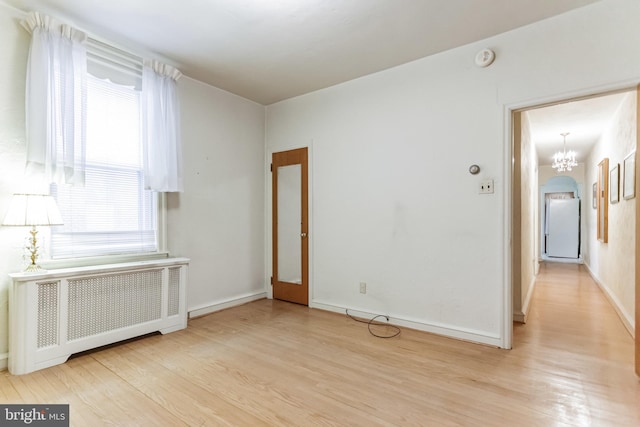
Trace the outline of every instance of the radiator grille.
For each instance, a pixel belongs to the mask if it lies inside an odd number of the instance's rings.
[[[59,344],[58,335],[58,294],[59,282],[48,282],[44,283],[39,283],[37,288],[38,296],[37,327],[37,348],[42,348],[57,345]]]
[[[179,296],[180,274],[181,268],[179,267],[168,268],[169,273],[168,294],[168,315],[171,316],[179,314]]]
[[[99,276],[68,280],[69,287],[68,302],[69,306],[68,331],[68,341],[74,340],[161,318],[162,270],[150,270],[146,271]]]

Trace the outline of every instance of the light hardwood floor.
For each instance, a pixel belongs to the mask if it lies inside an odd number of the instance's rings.
[[[163,336],[153,336],[77,357],[62,365],[19,377],[0,372],[0,401],[7,403],[70,403],[72,426],[114,425],[177,426],[343,425],[348,426],[406,425],[437,426],[459,425],[468,426],[640,426],[640,383],[633,370],[633,341],[604,297],[581,265],[544,264],[538,279],[528,323],[514,326],[514,349],[509,351],[449,339],[405,328],[399,337],[386,340],[370,336],[365,325],[336,314],[277,301],[263,300],[191,320],[186,330]]]

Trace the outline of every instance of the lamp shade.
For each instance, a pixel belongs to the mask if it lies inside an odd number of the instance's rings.
[[[62,225],[63,221],[55,200],[52,196],[39,194],[14,194],[10,204],[9,209],[3,221],[2,225],[9,226],[41,226]]]

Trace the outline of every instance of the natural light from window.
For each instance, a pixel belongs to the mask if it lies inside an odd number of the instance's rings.
[[[86,181],[84,187],[53,184],[51,190],[61,209],[64,225],[52,229],[52,258],[62,258],[155,252],[157,248],[156,236],[157,222],[157,205],[155,192],[144,190],[140,130],[140,92],[131,87],[122,86],[88,75],[87,83],[86,134]]]

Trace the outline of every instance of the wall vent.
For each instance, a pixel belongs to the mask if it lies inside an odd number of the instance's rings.
[[[46,282],[38,284],[38,289],[37,344],[38,349],[58,345],[58,326],[59,286],[59,282]]]
[[[154,320],[160,319],[161,315],[162,285],[162,270],[152,270],[152,271],[132,272],[113,275],[106,275],[68,280],[68,326],[67,339],[70,341]]]

